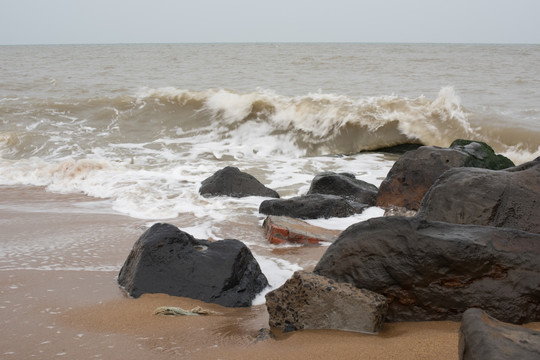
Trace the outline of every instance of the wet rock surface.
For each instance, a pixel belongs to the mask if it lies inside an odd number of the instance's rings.
[[[351,200],[373,206],[376,202],[378,190],[376,186],[355,178],[354,174],[344,173],[325,172],[315,176],[307,193],[308,195],[313,194],[325,194],[341,196]]]
[[[502,155],[496,154],[494,150],[487,144],[483,142],[470,140],[458,139],[451,144],[449,148],[460,151],[469,155],[464,165],[466,167],[473,167],[484,168],[494,170],[501,170],[516,166],[511,160]]]
[[[419,149],[407,152],[398,159],[389,172],[387,176],[380,186],[377,199],[377,206],[384,207],[388,207],[392,205],[405,208],[411,210],[418,210],[423,197],[440,175],[451,168],[464,166],[467,156],[466,154],[456,150],[431,147],[420,147]]]
[[[495,360],[535,360],[540,359],[540,332],[523,327],[505,323],[498,320],[490,316],[485,312],[479,309],[469,309],[463,315],[462,321],[459,334],[459,356],[461,360],[480,360],[484,359]]]
[[[387,321],[460,320],[462,313],[472,307],[481,307],[490,310],[490,314],[503,321],[514,323],[540,321],[540,235],[511,229],[424,221],[416,217],[385,217],[372,219],[351,226],[329,247],[315,268],[314,272],[340,282],[348,282],[359,288],[366,289],[385,295],[389,302]]]
[[[380,330],[384,322],[387,306],[385,297],[370,291],[357,288],[349,284],[340,283],[306,271],[297,271],[283,286],[270,292],[266,296],[266,303],[269,314],[269,323],[271,327],[279,328],[285,331],[290,331],[304,329],[333,329],[360,332],[375,333]]]
[[[419,216],[431,221],[441,221],[462,224],[473,224],[490,226],[514,228],[530,232],[540,233],[540,161],[535,160],[520,167],[501,171],[472,168],[461,168],[451,169],[442,175],[427,193],[418,212]]]
[[[268,282],[251,252],[242,242],[234,239],[221,240],[213,242],[196,239],[171,224],[153,224],[135,243],[118,276],[118,283],[134,298],[146,293],[159,293],[192,298],[229,307],[239,307],[250,306],[255,296],[267,286]]]
[[[346,217],[360,213],[369,206],[365,204],[360,203],[346,199],[340,196],[320,194],[313,194],[295,197],[288,199],[272,199],[263,201],[260,205],[259,212],[266,215],[286,216],[291,218],[308,219],[340,217]]]
[[[410,210],[418,210],[423,197],[429,189],[444,172],[452,168],[461,167],[475,167],[499,170],[514,165],[511,161],[500,155],[496,155],[492,149],[485,143],[466,140],[457,140],[448,148],[444,148],[424,146],[412,151],[407,152],[398,159],[379,188],[376,205],[382,207],[388,207],[392,205],[406,208]]]
[[[265,235],[269,242],[273,244],[296,243],[306,245],[316,245],[322,242],[334,242],[342,231],[336,230],[331,230],[315,226],[300,220],[282,216],[268,216],[264,221],[263,226],[265,230]]]
[[[259,196],[264,197],[279,198],[279,194],[275,191],[266,187],[258,180],[253,176],[247,173],[241,171],[235,167],[225,167],[203,181],[199,190],[200,194],[206,197],[215,196],[245,197],[250,196]]]

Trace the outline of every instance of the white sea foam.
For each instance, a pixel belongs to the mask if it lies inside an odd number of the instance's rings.
[[[517,144],[519,145],[509,147],[501,153],[503,155],[511,159],[514,163],[518,165],[523,163],[528,162],[540,157],[540,146],[534,151],[524,150],[522,144]]]
[[[260,293],[252,302],[253,305],[260,305],[265,303],[265,295],[269,292],[281,286],[291,277],[294,272],[302,269],[299,265],[291,263],[283,259],[267,257],[255,255],[255,257],[260,266],[262,271],[268,279],[269,286]]]
[[[210,218],[217,222],[222,221],[231,216],[231,209],[239,209],[241,214],[250,215],[257,211],[261,198],[246,198],[248,199],[221,198],[205,199],[198,194],[198,189],[202,181],[227,164],[237,166],[244,171],[252,173],[268,186],[287,196],[301,195],[306,192],[313,177],[318,173],[324,171],[351,172],[360,179],[378,185],[386,175],[392,164],[392,160],[385,160],[382,155],[368,154],[340,157],[274,157],[272,162],[268,162],[266,158],[246,157],[232,158],[230,162],[222,163],[213,159],[193,159],[188,162],[183,162],[168,149],[163,151],[142,149],[132,165],[127,158],[124,162],[114,161],[98,157],[57,161],[45,160],[38,158],[15,160],[0,159],[0,183],[6,185],[22,184],[27,185],[44,186],[50,191],[60,193],[83,193],[93,197],[111,199],[113,210],[138,218],[155,219],[166,219],[175,217],[182,213],[191,213],[200,218]],[[141,147],[134,145],[121,145],[136,153]]]
[[[384,209],[377,207],[371,207],[366,209],[360,214],[344,218],[313,219],[303,220],[313,225],[328,229],[343,230],[356,223],[361,222],[374,217],[379,217],[384,215]]]
[[[306,194],[314,176],[323,171],[350,172],[360,179],[378,186],[390,169],[396,157],[359,151],[413,142],[447,147],[455,138],[472,138],[486,142],[518,163],[531,160],[540,155],[540,145],[534,129],[525,133],[518,128],[513,133],[491,126],[489,121],[463,105],[458,92],[451,87],[445,87],[431,97],[419,95],[411,97],[398,95],[358,96],[354,90],[346,93],[305,91],[286,94],[263,88],[242,91],[208,87],[198,90],[170,87],[143,88],[130,95],[124,91],[119,94],[89,97],[82,92],[74,98],[65,95],[35,100],[13,97],[1,102],[4,119],[0,129],[0,185],[37,185],[58,193],[82,193],[107,200],[97,208],[82,206],[72,211],[104,212],[103,206],[109,206],[109,211],[154,221],[180,222],[180,227],[198,238],[236,238],[255,248],[268,245],[261,234],[260,223],[264,217],[257,213],[262,197],[240,199],[223,197],[205,198],[197,194],[201,182],[224,166],[235,166],[251,174],[285,198]],[[361,215],[344,219],[312,220],[314,225],[342,230],[354,223],[381,214],[382,209],[370,208]],[[292,271],[289,266],[262,259],[283,272],[288,277]],[[500,113],[503,120],[512,115]],[[84,268],[86,263],[71,265]]]

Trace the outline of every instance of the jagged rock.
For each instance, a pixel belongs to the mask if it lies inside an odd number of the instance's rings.
[[[283,244],[289,242],[307,245],[317,244],[321,242],[334,242],[342,231],[336,230],[332,230],[319,227],[310,224],[304,221],[282,216],[268,216],[265,220],[263,224],[265,230],[265,234],[270,243],[275,244]]]
[[[240,171],[238,168],[229,166],[222,169],[203,181],[199,190],[200,194],[206,197],[213,196],[227,196],[236,197],[259,196],[264,197],[279,198],[279,194],[275,191],[266,187],[250,174]]]
[[[262,341],[266,341],[270,340],[275,339],[275,335],[272,333],[271,329],[265,328],[261,328],[255,338],[254,343],[257,343]]]
[[[536,360],[540,359],[540,332],[520,326],[503,323],[490,316],[485,312],[479,309],[474,308],[466,311],[463,316],[459,334],[459,360]]]
[[[379,188],[377,199],[377,206],[385,208],[392,205],[413,210],[418,210],[423,197],[439,176],[449,169],[457,167],[474,166],[489,169],[492,165],[495,169],[499,169],[506,164],[512,167],[513,163],[501,159],[500,155],[496,155],[490,147],[484,143],[465,140],[459,140],[453,143],[454,148],[448,149],[424,146],[412,151],[407,152],[398,159]]]
[[[402,216],[411,217],[416,215],[417,211],[413,210],[409,210],[405,208],[401,207],[394,206],[390,206],[385,209],[384,216]]]
[[[263,201],[259,208],[259,212],[266,215],[286,216],[294,218],[305,219],[327,218],[334,217],[347,217],[356,214],[361,213],[368,205],[355,202],[335,195],[312,194],[310,195],[300,196],[287,199],[272,199]]]
[[[472,307],[481,307],[503,321],[514,323],[540,321],[540,235],[512,229],[425,221],[416,217],[380,217],[355,224],[344,230],[340,236],[327,250],[315,268],[314,272],[340,282],[344,282],[385,295],[389,300],[388,321],[459,320],[463,312]]]
[[[230,307],[250,306],[254,297],[268,285],[267,280],[249,249],[241,242],[234,239],[222,240],[213,242],[196,239],[172,225],[158,223],[149,228],[135,243],[118,276],[118,282],[134,298],[146,293],[160,293],[197,299]]]
[[[371,333],[377,333],[383,325],[387,308],[386,299],[381,295],[367,290],[359,289],[349,284],[336,282],[330,279],[305,271],[298,271],[280,287],[266,294],[266,303],[269,314],[269,323],[271,327],[280,328],[287,331],[305,329],[332,329]]]
[[[341,196],[358,202],[373,206],[376,202],[378,190],[376,186],[355,178],[354,174],[344,173],[325,172],[317,175],[313,180],[307,194],[325,194]]]
[[[443,174],[431,188],[425,196],[418,214],[427,220],[448,222],[460,224],[472,224],[514,228],[530,232],[540,233],[540,161],[517,168],[512,168],[507,171],[496,171],[472,168],[460,168],[452,169]]]

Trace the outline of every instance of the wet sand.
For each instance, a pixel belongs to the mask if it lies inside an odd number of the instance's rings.
[[[0,342],[0,359],[54,359],[58,358],[81,359],[294,359],[302,358],[319,359],[458,359],[458,322],[428,322],[387,324],[379,335],[370,335],[337,331],[301,331],[277,335],[275,339],[256,341],[259,329],[268,327],[268,315],[264,305],[232,309],[191,299],[173,297],[161,294],[148,294],[136,299],[128,298],[116,283],[116,276],[131,247],[142,231],[141,227],[146,221],[102,212],[99,202],[80,195],[52,195],[39,188],[0,187],[0,221],[2,228],[0,235],[0,322],[3,332]],[[153,315],[158,306],[178,306],[188,310],[196,306],[216,311],[221,315],[171,317]],[[305,257],[303,263],[311,264],[325,248],[278,248],[270,251],[274,256]],[[527,325],[540,331],[540,322]]]
[[[458,322],[433,322],[386,324],[383,331],[377,335],[371,335],[337,331],[302,331],[278,335],[275,339],[257,341],[258,330],[268,327],[268,315],[264,305],[232,309],[191,299],[174,297],[161,294],[148,294],[136,299],[126,297],[115,284],[115,273],[105,272],[53,271],[1,271],[0,276],[2,291],[0,312],[4,330],[0,342],[1,358],[26,359],[33,358],[46,359],[61,358],[94,359],[255,359],[296,359],[300,358],[321,359],[337,358],[344,359],[457,359]],[[198,306],[221,313],[220,315],[182,316],[177,317],[154,315],[154,310],[160,306],[178,306],[188,310]]]

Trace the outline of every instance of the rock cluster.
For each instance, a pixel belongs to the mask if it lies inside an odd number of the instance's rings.
[[[540,320],[540,159],[517,166],[482,142],[457,140],[447,149],[423,146],[405,153],[394,165],[379,189],[356,179],[352,174],[321,173],[315,177],[307,194],[289,199],[272,199],[262,201],[258,212],[269,215],[264,224],[266,236],[274,244],[289,242],[315,244],[321,241],[332,242],[312,272],[298,271],[281,287],[265,295],[270,325],[286,331],[304,329],[334,329],[376,333],[385,321],[463,320],[460,332],[460,358],[465,359],[534,359],[539,358],[539,333],[501,322],[516,324]],[[173,295],[190,297],[227,306],[249,306],[254,296],[267,286],[267,281],[248,248],[237,240],[208,241],[195,239],[172,225],[156,224],[138,239],[118,276],[118,281],[134,298],[146,292],[163,292]],[[204,196],[258,196],[279,198],[278,194],[236,168],[227,167],[203,182],[199,192]],[[318,228],[298,219],[344,217],[359,213],[375,203],[387,210],[386,216],[357,223],[341,233]]]
[[[407,152],[398,159],[379,188],[377,199],[377,206],[386,207],[393,205],[411,210],[418,210],[423,197],[429,189],[444,172],[452,168],[461,167],[478,167],[496,170],[515,166],[510,160],[500,155],[496,155],[492,149],[485,143],[462,140],[457,140],[448,148],[430,147],[424,146],[412,151]]]
[[[417,209],[418,213],[412,217],[390,217],[373,219],[348,227],[328,249],[315,268],[315,273],[385,295],[389,303],[387,321],[459,320],[466,310],[473,307],[488,309],[491,315],[500,320],[516,324],[540,320],[540,159],[515,167],[508,159],[496,154],[485,143],[458,140],[448,149],[422,147],[404,154],[396,163],[379,189],[378,205],[387,204],[389,210]]]
[[[300,219],[309,219],[339,217],[346,217],[363,212],[367,207],[375,205],[376,198],[378,190],[376,186],[360,180],[356,179],[353,174],[343,173],[324,172],[316,175],[312,182],[309,190],[306,195],[299,196],[288,199],[272,199],[263,201],[259,208],[259,212],[266,215],[285,216]]]

